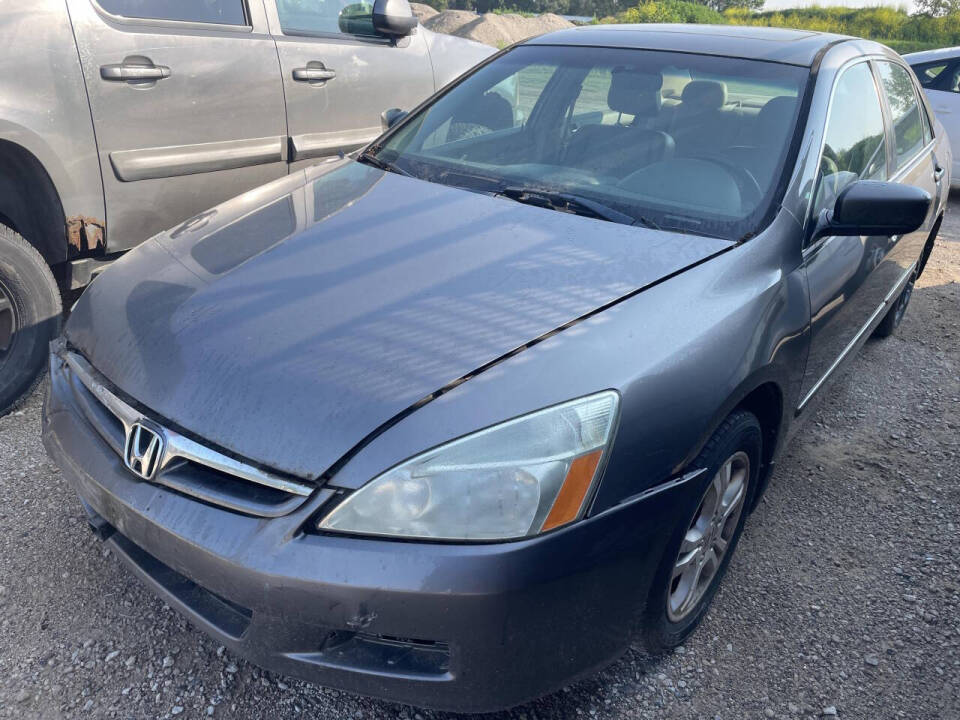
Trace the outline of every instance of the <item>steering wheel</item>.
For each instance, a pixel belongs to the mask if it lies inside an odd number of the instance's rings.
[[[753,201],[749,204],[756,206],[764,198],[764,191],[755,176],[746,168],[731,161],[722,155],[711,153],[694,155],[693,158],[707,161],[719,166],[734,176],[736,182],[741,193],[741,202],[745,205],[747,200]]]
[[[821,173],[823,177],[839,173],[840,171],[838,161],[833,150],[825,144],[821,158],[822,167],[821,168]]]

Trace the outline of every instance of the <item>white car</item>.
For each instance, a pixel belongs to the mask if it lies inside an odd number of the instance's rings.
[[[928,97],[933,110],[943,125],[949,137],[953,152],[953,184],[956,188],[960,182],[960,47],[954,47],[909,54],[904,56],[915,72]]]

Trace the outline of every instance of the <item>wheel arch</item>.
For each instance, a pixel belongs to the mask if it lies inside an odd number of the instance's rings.
[[[757,490],[754,494],[753,505],[754,507],[766,488],[771,476],[789,418],[785,410],[787,406],[784,389],[787,376],[775,366],[768,366],[758,370],[742,382],[717,411],[702,438],[688,458],[688,463],[695,458],[720,426],[731,414],[739,410],[745,410],[755,415],[761,426],[763,443]]]
[[[0,139],[0,221],[17,232],[39,252],[47,263],[52,266],[64,262],[68,257],[68,244],[65,215],[59,193],[42,163],[29,151],[22,146],[8,140]]]

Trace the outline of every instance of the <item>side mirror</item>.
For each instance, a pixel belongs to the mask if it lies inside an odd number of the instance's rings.
[[[408,0],[375,0],[373,7],[373,21],[374,29],[380,34],[398,38],[413,34],[418,24],[418,19],[414,16]]]
[[[384,132],[388,130],[398,123],[401,120],[406,117],[408,113],[398,108],[393,108],[385,110],[381,114],[381,125]]]
[[[896,183],[860,180],[852,183],[838,194],[833,211],[822,210],[816,227],[814,239],[825,236],[885,236],[902,235],[913,232],[923,224],[928,214],[932,200],[930,194],[918,187]]]

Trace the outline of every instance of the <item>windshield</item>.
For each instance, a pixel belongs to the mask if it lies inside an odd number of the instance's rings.
[[[383,167],[434,182],[500,195],[511,199],[603,219],[735,239],[757,232],[773,201],[792,138],[808,71],[794,66],[731,58],[629,49],[530,45],[517,47],[471,75],[401,125],[399,129],[369,151]]]

